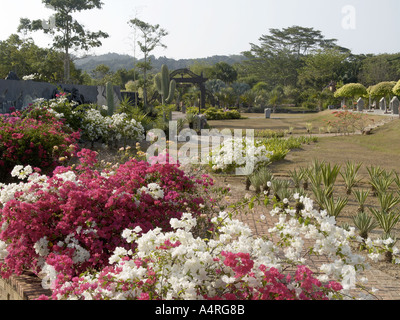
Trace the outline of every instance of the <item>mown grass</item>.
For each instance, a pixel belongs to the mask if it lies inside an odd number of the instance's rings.
[[[385,158],[385,155],[394,157],[400,155],[400,121],[396,120],[386,125],[376,129],[374,134],[366,136],[354,136],[350,138],[348,142],[356,144],[369,150],[375,153],[375,156],[380,157],[380,155]],[[400,164],[399,169],[400,171]]]
[[[225,129],[253,129],[257,132],[266,129],[284,132],[290,128],[293,128],[293,134],[304,134],[308,133],[307,128],[308,124],[312,124],[312,133],[319,133],[321,128],[324,133],[326,130],[328,121],[332,121],[336,120],[333,110],[327,110],[319,113],[303,114],[272,114],[270,119],[265,119],[263,114],[241,114],[245,119],[227,120],[221,120],[209,121],[209,125],[213,128],[220,130]],[[368,114],[368,118],[376,122],[382,121],[385,117],[381,116]]]

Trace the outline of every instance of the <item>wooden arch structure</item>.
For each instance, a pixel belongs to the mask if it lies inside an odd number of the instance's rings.
[[[170,73],[170,79],[176,81],[177,85],[182,84],[180,85],[191,84],[198,85],[200,89],[200,94],[201,92],[199,111],[201,108],[205,108],[206,99],[206,95],[207,89],[206,91],[205,83],[208,79],[203,77],[203,73],[202,72],[200,76],[194,73],[190,70],[186,68],[182,68],[184,69],[178,69]],[[189,75],[191,77],[184,77],[185,75]]]

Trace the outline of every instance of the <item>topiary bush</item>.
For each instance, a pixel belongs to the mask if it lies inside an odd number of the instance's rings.
[[[207,118],[207,120],[221,120],[236,119],[240,119],[241,115],[239,111],[235,110],[227,110],[217,109],[213,107],[207,109],[204,113],[204,114]]]

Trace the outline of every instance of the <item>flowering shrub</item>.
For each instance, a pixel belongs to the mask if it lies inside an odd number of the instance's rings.
[[[264,146],[249,138],[238,138],[230,138],[223,141],[222,145],[212,150],[208,158],[209,165],[213,171],[230,173],[238,169],[244,169],[250,163],[254,164],[251,169],[256,169],[261,165],[269,163],[272,152],[268,151]]]
[[[70,128],[74,131],[79,131],[81,126],[82,120],[83,111],[84,107],[78,105],[78,103],[73,101],[69,101],[66,93],[59,93],[61,94],[56,94],[56,98],[48,100],[44,99],[45,98],[35,99],[34,103],[23,109],[23,117],[25,118],[46,119],[51,120],[51,117],[55,118],[59,121],[64,123],[64,125]]]
[[[28,117],[43,117],[47,114],[51,115],[62,121],[73,130],[81,132],[82,138],[92,142],[103,140],[102,141],[109,144],[128,139],[136,141],[144,139],[144,129],[140,122],[128,118],[127,114],[123,113],[115,114],[111,117],[105,114],[104,110],[105,106],[101,107],[94,105],[89,105],[79,106],[73,101],[69,102],[67,98],[66,94],[59,94],[56,98],[51,100],[39,99],[25,111]]]
[[[366,240],[365,247],[368,250],[369,254],[368,253],[369,258],[376,262],[383,258],[389,263],[400,264],[400,252],[399,248],[395,244],[397,243],[397,239],[393,239],[389,237],[385,239],[379,238],[374,240],[369,238]]]
[[[304,144],[316,141],[316,138],[306,137],[291,137],[287,138],[273,137],[262,139],[257,139],[253,140],[248,138],[241,139],[237,137],[225,140],[221,146],[212,150],[210,155],[208,158],[211,169],[216,172],[221,172],[230,173],[239,168],[243,168],[250,163],[254,163],[254,171],[259,167],[264,166],[270,163],[284,159],[291,150],[297,148]]]
[[[123,141],[131,140],[140,141],[144,139],[144,129],[140,122],[138,122],[134,119],[129,119],[126,113],[113,114],[111,117],[107,116],[103,116],[99,110],[94,109],[90,109],[84,113],[82,126],[83,136],[92,142],[102,140],[108,144],[115,143],[122,140]]]
[[[348,133],[353,132],[356,130],[360,130],[362,133],[369,125],[373,124],[374,120],[365,114],[352,112],[353,111],[344,110],[346,111],[335,111],[332,113],[336,119],[327,121],[328,126],[334,128],[339,133],[350,134]]]
[[[0,265],[2,278],[15,274],[20,274],[23,270],[30,269],[37,273],[42,272],[45,276],[43,284],[48,285],[58,273],[70,276],[75,276],[90,269],[99,269],[106,265],[115,248],[122,247],[128,250],[134,248],[120,237],[123,229],[140,227],[144,232],[157,228],[164,230],[170,230],[169,222],[170,218],[180,218],[183,211],[190,210],[195,214],[200,212],[204,199],[197,195],[198,188],[206,187],[213,182],[208,179],[193,180],[175,165],[152,165],[132,159],[124,164],[100,172],[93,169],[97,161],[95,152],[84,149],[77,154],[80,159],[80,164],[74,168],[68,167],[56,167],[51,178],[37,173],[30,174],[27,181],[18,184],[0,185],[0,252],[4,260]],[[22,168],[18,167],[12,173],[24,179],[30,171],[29,167]]]
[[[65,156],[71,156],[77,149],[76,143],[80,136],[80,134],[71,130],[55,117],[49,113],[35,118],[24,117],[21,112],[17,111],[10,114],[6,114],[0,115],[0,171],[7,176],[16,165],[29,165],[43,169],[47,169],[51,170],[60,164],[59,158]]]
[[[272,210],[271,215],[280,214],[280,221],[269,231],[281,240],[276,243],[264,238],[254,237],[248,226],[231,218],[225,211],[212,219],[214,234],[210,239],[195,238],[191,232],[198,220],[189,213],[183,214],[181,219],[174,218],[170,220],[173,231],[163,232],[159,227],[145,233],[140,227],[124,229],[121,236],[129,243],[137,243],[136,250],[129,250],[119,246],[110,257],[108,266],[97,272],[88,272],[77,277],[58,275],[53,290],[52,299],[91,299],[95,300],[110,299],[122,300],[127,299],[164,299],[169,300],[222,299],[226,300],[247,299],[277,300],[301,299],[345,299],[356,286],[358,268],[362,267],[362,257],[352,254],[349,245],[349,239],[354,236],[354,230],[347,231],[336,226],[333,218],[312,208],[312,200],[305,198],[299,198],[304,206],[300,219],[294,217],[291,210]],[[319,275],[315,275],[305,264],[305,252],[330,256],[333,262],[320,266]],[[314,241],[308,249],[301,236]],[[290,266],[295,266],[294,273],[288,272]],[[309,223],[314,218],[316,223]]]

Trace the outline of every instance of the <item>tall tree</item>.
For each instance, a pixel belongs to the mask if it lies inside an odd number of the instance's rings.
[[[144,107],[148,107],[147,106],[148,99],[147,94],[149,82],[148,77],[148,71],[152,70],[151,63],[150,54],[155,48],[160,47],[167,48],[162,42],[162,38],[168,35],[168,32],[157,24],[156,25],[152,25],[136,18],[129,21],[128,20],[128,24],[132,26],[135,30],[139,30],[141,33],[141,37],[142,41],[137,41],[137,43],[144,56],[144,60],[136,65],[137,67],[143,71],[143,101]]]
[[[37,74],[36,81],[55,82],[60,82],[63,78],[63,55],[61,52],[50,49],[38,47],[31,38],[22,39],[16,34],[12,34],[6,41],[0,41],[0,78],[5,78],[10,71],[14,71],[20,79],[27,75]],[[80,70],[75,68],[73,61],[71,64],[71,77],[76,82],[80,83],[82,80],[82,75]]]
[[[321,48],[335,47],[337,39],[325,39],[321,32],[312,28],[309,28],[297,26],[292,26],[281,30],[273,28],[269,30],[271,34],[267,35],[262,35],[260,38],[262,49],[271,52],[286,52],[299,58]]]
[[[108,37],[108,34],[101,31],[95,32],[89,32],[84,26],[74,19],[72,15],[77,12],[94,9],[101,9],[103,4],[100,0],[42,0],[42,3],[47,7],[55,11],[55,14],[46,21],[42,20],[30,20],[26,18],[21,18],[18,32],[42,31],[46,34],[52,35],[53,39],[53,48],[62,50],[64,54],[64,82],[70,82],[70,74],[71,50],[76,49],[88,50],[89,48],[102,46],[100,39]]]
[[[390,54],[368,55],[362,62],[361,69],[359,75],[359,81],[366,86],[374,85],[381,82],[390,81],[397,81],[400,77],[400,53],[395,54]]]
[[[210,78],[213,79],[218,79],[228,84],[231,84],[236,81],[238,77],[238,73],[237,72],[233,66],[225,62],[222,61],[215,64],[212,69],[211,72]]]
[[[312,28],[306,28],[298,26],[293,26],[282,30],[271,28],[269,35],[261,35],[259,45],[251,44],[251,50],[243,53],[248,60],[243,61],[241,70],[245,73],[258,75],[259,81],[263,81],[267,83],[271,90],[277,86],[297,85],[297,81],[298,71],[304,64],[303,58],[309,54],[320,49],[333,48],[339,48],[335,43],[336,39],[325,39],[321,32]],[[345,50],[343,47],[339,49]]]
[[[348,58],[350,54],[343,53],[336,49],[328,49],[326,50],[318,50],[316,53],[310,54],[304,59],[304,66],[299,71],[298,81],[303,87],[310,86],[315,89],[321,91],[332,81],[338,82],[341,81],[345,73],[345,62]]]
[[[212,72],[214,68],[210,63],[204,61],[196,60],[189,66],[190,71],[191,71],[196,74],[199,75],[203,74],[204,77],[210,79],[211,77]]]
[[[107,82],[111,81],[112,75],[113,75],[110,69],[111,68],[104,64],[99,64],[101,65],[96,66],[96,68],[91,71],[91,75],[92,77],[95,81],[96,85],[106,85]]]
[[[31,39],[23,40],[16,34],[12,34],[8,39],[4,41],[0,41],[0,75],[3,80],[7,76],[8,72],[13,71],[21,78],[26,75],[37,73],[37,70],[32,69],[34,68],[31,66],[37,62],[37,57],[42,55],[39,53],[41,49],[37,47]]]

